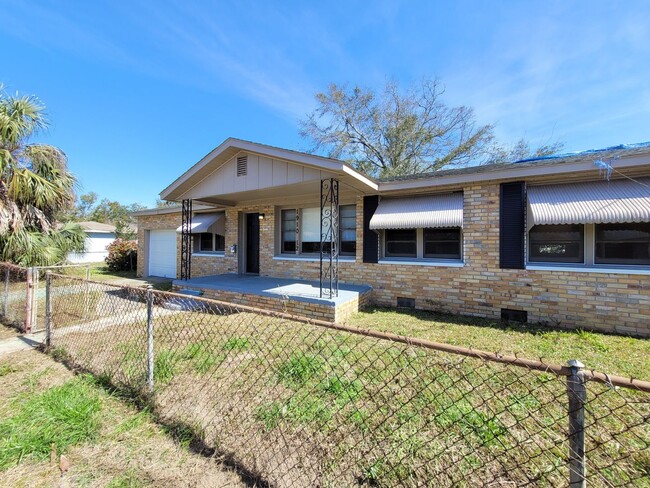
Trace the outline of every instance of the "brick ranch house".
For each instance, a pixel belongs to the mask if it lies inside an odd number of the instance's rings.
[[[179,206],[137,212],[139,253],[137,274],[184,278],[174,282],[175,288],[201,289],[208,296],[273,307],[269,283],[314,282],[321,278],[321,221],[327,220],[321,204],[321,189],[337,185],[338,236],[323,244],[326,279],[338,276],[342,288],[358,296],[343,309],[315,314],[329,320],[339,320],[369,302],[385,306],[403,306],[475,316],[547,323],[558,327],[581,328],[650,337],[650,143],[629,145],[568,155],[444,171],[388,180],[377,180],[360,173],[341,161],[230,138],[190,168],[160,194],[163,199],[186,204],[184,213]],[[314,307],[341,306],[288,291],[286,295]],[[261,286],[249,293],[233,280],[258,274]],[[597,163],[610,162],[614,169],[608,179]],[[304,314],[306,305],[288,310]]]

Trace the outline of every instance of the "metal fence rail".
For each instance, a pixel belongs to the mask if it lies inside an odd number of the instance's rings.
[[[188,431],[271,486],[586,486],[650,486],[650,383],[586,371],[578,362],[560,366],[376,332],[299,319],[286,315],[177,294],[117,286],[60,275],[49,275],[47,290],[48,344],[53,354],[147,400],[161,421]]]

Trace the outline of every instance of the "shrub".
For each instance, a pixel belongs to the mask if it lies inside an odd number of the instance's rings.
[[[130,240],[126,240],[118,238],[107,247],[109,254],[105,261],[110,271],[121,271],[132,270],[136,268],[137,260],[137,241]]]

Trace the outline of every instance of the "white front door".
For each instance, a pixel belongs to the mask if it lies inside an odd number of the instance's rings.
[[[176,278],[177,240],[177,234],[175,230],[151,230],[149,237],[149,264],[148,275],[171,278]]]

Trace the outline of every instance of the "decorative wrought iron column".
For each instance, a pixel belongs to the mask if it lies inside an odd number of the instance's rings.
[[[181,262],[180,279],[187,280],[191,278],[191,243],[192,213],[192,199],[187,199],[182,201],[182,213],[181,236]]]
[[[338,296],[339,282],[338,275],[339,253],[339,184],[338,180],[332,178],[321,180],[320,211],[320,294],[321,298],[325,296],[330,298]]]

